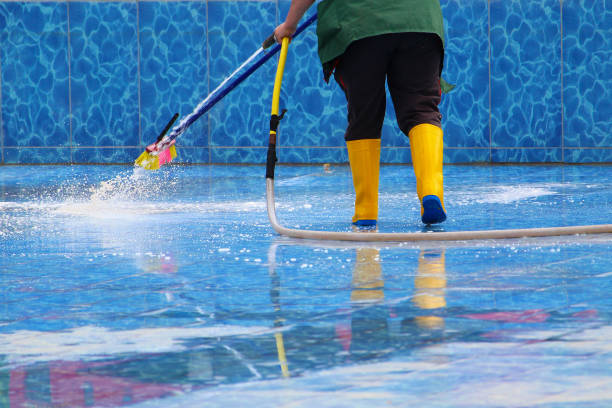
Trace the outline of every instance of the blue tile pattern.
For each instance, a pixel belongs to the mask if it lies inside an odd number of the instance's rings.
[[[180,163],[187,163],[191,164],[204,163],[210,163],[210,148],[194,147],[192,148],[188,146],[177,146],[177,156],[180,157]]]
[[[73,142],[75,147],[135,146],[139,144],[138,125],[138,75],[137,12],[136,2],[69,2],[70,21],[71,87],[72,92]]]
[[[25,163],[36,164],[52,164],[71,163],[71,149],[66,147],[48,147],[4,147],[3,152],[4,163],[9,164],[21,164]]]
[[[69,90],[67,9],[66,3],[0,2],[0,46],[2,97],[2,130],[5,147],[22,146],[48,147],[68,146],[70,141],[69,126]],[[23,156],[30,158],[35,162],[44,162],[45,153],[40,150]]]
[[[558,0],[544,0],[535,2],[527,0],[494,0],[490,2],[491,10],[491,26],[490,30],[491,48],[491,111],[492,147],[561,147],[561,35],[560,4]]]
[[[261,2],[253,1],[240,2],[228,1],[208,2],[208,40],[210,56],[210,89],[214,89],[255,52],[261,47],[261,43],[269,36],[276,24],[276,2],[265,1]],[[267,145],[267,138],[270,110],[270,103],[276,63],[274,57],[270,62],[261,67],[223,99],[210,111],[210,140],[212,146],[258,147]]]
[[[253,147],[216,147],[212,146],[210,151],[211,163],[227,164],[234,163],[249,163],[249,164],[265,162],[266,154],[266,149]]]
[[[82,147],[72,149],[72,162],[80,164],[93,164],[116,163],[129,163],[142,152],[143,148],[117,147],[110,148],[106,147]]]
[[[281,95],[281,105],[288,109],[286,120],[282,122],[279,137],[280,144],[284,146],[309,147],[315,148],[322,147],[345,147],[344,134],[346,127],[346,100],[342,91],[333,78],[326,84],[324,80],[322,69],[317,52],[316,22],[297,38],[291,45],[287,60]],[[280,16],[284,17],[288,12],[290,1],[279,1]],[[307,154],[298,159],[301,163],[307,162]],[[311,10],[307,15],[308,16],[315,10]],[[302,149],[305,155],[307,150]],[[384,142],[389,139],[383,138]]]
[[[564,158],[565,162],[570,163],[612,163],[612,148],[603,149],[591,148],[569,148],[564,150]]]
[[[491,156],[491,149],[487,148],[464,148],[448,148],[444,149],[444,163],[458,163],[462,164],[471,163],[481,163],[490,162]]]
[[[207,26],[206,2],[196,1],[194,2],[139,2],[140,90],[140,116],[142,136],[141,143],[148,144],[154,142],[157,136],[174,114],[178,112],[181,117],[190,113],[208,93]],[[208,124],[205,116],[193,124],[180,138],[180,144],[184,146],[208,146]]]
[[[405,163],[412,163],[411,152],[410,147],[398,147],[394,146],[392,147],[382,147],[381,150],[381,159],[380,159],[382,163],[390,163],[394,164]]]
[[[563,4],[563,30],[564,86],[563,90],[564,104],[564,133],[565,137],[564,145],[570,147],[610,147],[612,131],[612,73],[612,5],[609,1],[565,0]]]
[[[451,93],[443,95],[440,110],[443,115],[442,122],[446,147],[490,147],[489,112],[489,79],[488,8],[486,0],[479,0],[467,2],[459,0],[442,1],[446,33],[445,68],[442,76],[449,82],[457,86]],[[475,159],[480,158],[479,150],[472,150]]]
[[[495,163],[558,163],[562,162],[562,148],[493,148],[491,151],[491,161]]]
[[[338,147],[327,147],[314,147],[298,148],[294,147],[282,148],[278,150],[279,161],[282,163],[298,163],[305,164],[314,163],[344,163],[348,161],[348,154],[344,146]]]
[[[132,162],[129,152],[152,142],[173,114],[188,115],[206,96],[256,50],[289,9],[290,0],[257,0],[132,1],[84,2],[0,1],[0,157],[3,163]],[[612,9],[608,0],[473,0],[441,0],[446,32],[445,79],[458,86],[440,102],[445,134],[445,161],[449,163],[512,162],[608,162],[612,153]],[[278,131],[279,161],[299,163],[347,161],[343,135],[346,125],[346,101],[336,82],[324,83],[317,55],[317,42],[314,25],[291,44],[281,94],[281,107],[289,110]],[[270,100],[277,60],[275,56],[190,127],[176,142],[183,148],[176,161],[188,163],[264,163],[267,140]],[[398,129],[390,99],[382,133],[382,162],[410,163],[409,140]]]

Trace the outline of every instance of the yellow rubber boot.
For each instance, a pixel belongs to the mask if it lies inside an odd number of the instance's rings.
[[[413,165],[417,183],[417,192],[421,205],[421,214],[422,222],[426,224],[433,224],[443,222],[446,218],[443,195],[443,133],[441,128],[430,124],[421,124],[412,128],[409,133],[410,142]]]
[[[347,146],[352,177],[356,195],[355,204],[355,212],[351,222],[358,226],[375,226],[377,221],[378,211],[378,194],[379,180],[380,158],[380,139],[360,139],[362,140],[347,141]]]

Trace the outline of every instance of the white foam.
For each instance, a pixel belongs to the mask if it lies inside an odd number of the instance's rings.
[[[177,202],[130,201],[121,199],[109,200],[78,200],[68,199],[63,201],[37,201],[15,202],[0,202],[0,209],[4,211],[12,210],[31,213],[44,212],[54,214],[73,215],[94,218],[119,218],[136,215],[146,215],[189,212],[194,213],[225,212],[241,212],[264,211],[266,202],[260,201],[230,201],[208,202],[191,202],[187,203]]]
[[[93,326],[85,326],[58,332],[49,332],[26,330],[0,334],[0,349],[10,363],[15,364],[26,364],[37,362],[59,360],[72,361],[83,359],[127,353],[145,353],[174,352],[188,349],[184,346],[184,340],[200,338],[213,338],[242,335],[255,335],[268,333],[272,330],[263,326],[253,326],[217,325],[219,326],[186,328],[182,327],[147,328],[128,330],[112,330],[108,328]]]
[[[533,184],[503,185],[497,185],[485,187],[475,187],[465,191],[448,191],[447,196],[452,199],[453,205],[473,205],[474,203],[481,204],[510,204],[530,199],[559,194],[558,191],[563,187],[567,187],[566,185],[557,183],[535,183]]]
[[[202,202],[198,203],[162,202],[140,202],[118,201],[89,201],[87,202],[66,202],[60,204],[53,210],[59,214],[72,215],[101,219],[105,219],[128,218],[139,215],[149,215],[179,213],[192,213],[237,212],[250,212],[256,210],[263,210],[265,205],[263,202],[238,202],[234,201],[226,202]]]

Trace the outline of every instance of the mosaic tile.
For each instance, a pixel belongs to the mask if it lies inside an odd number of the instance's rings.
[[[461,163],[476,163],[489,162],[490,156],[490,150],[487,148],[444,148],[443,159],[446,164]],[[383,147],[381,150],[381,163],[390,163],[395,164],[412,163],[411,152],[410,147]]]
[[[210,163],[210,149],[201,147],[193,147],[177,146],[177,156],[172,163]]]
[[[175,111],[185,116],[213,89],[259,47],[260,43],[286,15],[290,1],[199,1],[165,2],[0,2],[0,43],[2,100],[0,145],[4,162],[51,163],[58,160],[92,162],[116,159],[126,163],[134,159],[123,146],[140,146],[153,140]],[[612,106],[608,89],[612,71],[608,34],[612,27],[612,11],[605,0],[578,0],[531,2],[524,0],[476,0],[467,4],[459,0],[441,0],[445,21],[447,46],[444,77],[458,87],[443,98],[440,106],[445,134],[445,163],[506,162],[609,162],[612,137]],[[280,104],[289,111],[279,128],[278,146],[284,158],[297,163],[347,161],[343,137],[346,126],[346,101],[336,82],[324,83],[317,53],[317,42],[314,24],[290,45]],[[182,135],[178,145],[189,146],[177,160],[187,162],[264,163],[270,104],[277,57],[275,56]],[[398,129],[390,99],[382,133],[382,163],[410,163],[410,150],[405,136]],[[489,39],[491,46],[491,125],[489,129]],[[59,147],[55,149],[28,149],[21,154],[12,147]],[[61,146],[77,148],[72,155]],[[489,8],[492,28],[488,35]],[[117,154],[110,154],[114,146],[120,147]]]
[[[483,163],[491,161],[491,152],[489,148],[444,148],[444,163]]]
[[[406,146],[407,140],[406,136],[401,131],[399,127],[391,99],[387,89],[387,99],[385,116],[381,133],[381,147],[402,147]],[[346,107],[344,107],[345,116],[346,114]]]
[[[612,163],[612,148],[608,148],[604,149],[600,148],[564,148],[564,154],[565,162],[570,163]]]
[[[138,75],[137,12],[136,2],[69,2],[70,25],[71,81],[73,125],[73,142],[75,146],[118,146],[139,144],[138,113]]]
[[[563,70],[564,126],[564,145],[574,147],[612,147],[612,92],[611,88],[612,80],[612,11],[609,0],[565,0],[563,4]]]
[[[142,133],[141,143],[147,144],[153,142],[174,113],[179,113],[179,120],[192,112],[195,107],[208,95],[208,69],[206,29],[206,3],[202,1],[192,2],[138,2],[139,22],[140,67],[140,117]],[[177,140],[178,145],[208,145],[208,123],[207,116],[203,116],[194,123]]]
[[[382,146],[381,149],[381,163],[390,163],[394,164],[407,163],[412,163],[411,152],[410,148],[406,146],[402,147],[386,147]]]
[[[306,147],[302,148],[298,147],[290,147],[282,148],[277,149],[277,155],[280,163],[298,163],[302,164],[317,163],[343,163],[348,162],[348,155],[345,147]]]
[[[93,148],[74,148],[72,152],[72,163],[87,164],[123,163],[130,164],[143,152],[143,148],[132,148],[110,147],[106,148],[102,147],[95,147]]]
[[[395,112],[388,92],[387,93],[387,97],[386,112],[381,133],[381,147],[395,147],[402,148],[408,146],[409,140],[407,136],[402,133],[396,120]]]
[[[492,147],[556,147],[561,145],[561,113],[560,8],[558,0],[545,0],[536,2],[527,0],[495,0],[490,2],[491,12],[491,97]]]
[[[288,109],[287,118],[282,125],[282,134],[281,143],[285,146],[331,146],[336,147],[345,145],[344,134],[346,127],[346,100],[344,94],[333,78],[327,84],[324,80],[322,69],[317,51],[318,43],[316,32],[316,21],[298,37],[293,40],[289,48],[281,94],[281,105]],[[279,16],[282,22],[286,16],[289,8],[290,1],[279,1]],[[302,19],[301,24],[317,10],[315,4]]]
[[[466,2],[459,0],[442,0],[441,5],[445,21],[446,39],[444,78],[457,87],[451,92],[443,95],[440,107],[443,118],[442,123],[445,134],[445,147],[488,147],[490,143],[489,116],[489,54],[488,31],[488,2],[484,0]]]
[[[17,148],[13,147],[4,147],[3,151],[5,164],[46,164],[69,163],[71,159],[70,148],[52,148],[30,147],[21,147]]]
[[[346,117],[346,100],[343,93],[337,84],[332,79],[328,85],[323,79],[321,66],[316,51],[316,38],[313,28],[294,41],[289,50],[286,72],[283,82],[283,88],[281,94],[281,105],[288,109],[285,120],[281,124],[280,142],[286,146],[329,146],[336,147],[345,145],[344,136],[347,124]]]
[[[68,32],[66,3],[0,2],[0,42],[2,98],[2,132],[4,136],[4,146],[68,146],[70,138],[69,108]],[[20,157],[31,157],[31,152]]]
[[[344,135],[346,128],[346,107],[331,103],[325,107],[296,100],[296,98],[289,96],[286,103],[280,106],[285,106],[288,110],[279,126],[278,137],[277,142],[279,146],[314,147],[345,147]],[[328,94],[331,100],[335,97],[329,94],[328,90],[322,89],[321,94]],[[317,92],[313,87],[312,92],[316,94]],[[316,110],[317,106],[323,110]],[[322,112],[321,114],[315,112]]]
[[[558,163],[562,161],[562,148],[493,148],[491,151],[491,162],[496,163]]]
[[[243,147],[213,147],[210,148],[210,153],[211,157],[210,162],[213,163],[225,164],[230,163],[245,163],[262,164],[266,162],[267,149],[263,148]]]
[[[262,42],[270,35],[276,24],[276,8],[273,2],[248,1],[244,2],[228,1],[208,2],[208,40],[210,64],[210,90],[214,89],[254,53],[260,48]],[[260,136],[266,134],[269,120],[271,97],[275,66],[269,61],[220,101],[210,112],[210,146],[263,146]]]

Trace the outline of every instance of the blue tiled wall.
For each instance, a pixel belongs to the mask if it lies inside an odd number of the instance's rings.
[[[561,11],[558,0],[507,0],[490,2],[491,76],[491,144],[493,161],[513,162],[518,161],[548,161],[557,162],[562,160],[561,140],[562,114],[561,92],[562,88],[561,55]]]
[[[36,2],[0,1],[0,149],[1,163],[129,163],[153,140],[175,111],[185,116],[253,52],[287,13],[290,0],[218,1],[196,1]],[[441,102],[445,135],[445,161],[449,163],[497,162],[612,162],[612,0],[441,0],[446,24],[446,55],[444,77],[458,87]],[[280,103],[289,110],[279,129],[279,161],[302,163],[345,162],[347,158],[343,140],[346,102],[336,83],[324,84],[316,52],[316,36],[313,26],[291,44]],[[270,103],[275,69],[274,57],[179,137],[179,162],[206,163],[264,163]],[[397,129],[392,106],[389,102],[383,130],[382,160],[391,164],[411,161],[407,138]]]

